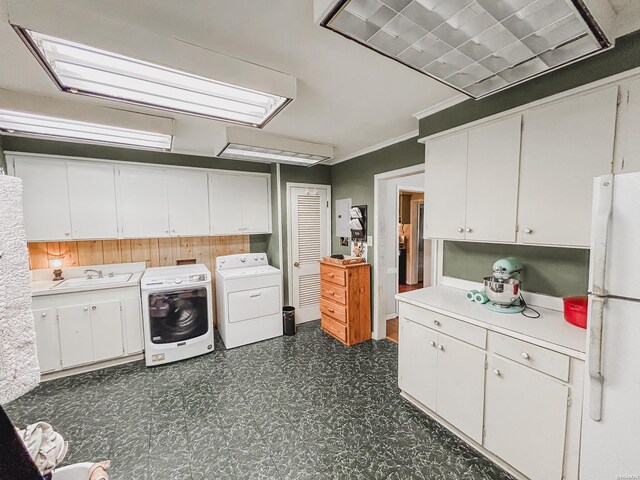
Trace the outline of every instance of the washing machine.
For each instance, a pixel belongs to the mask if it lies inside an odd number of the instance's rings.
[[[147,269],[141,279],[142,307],[146,366],[153,366],[177,361],[212,352],[214,348],[211,275],[206,266],[199,264],[192,264],[170,267],[156,267]]]
[[[218,328],[225,346],[228,349],[283,335],[282,310],[282,278],[280,270],[269,265],[266,253],[221,256],[216,259],[216,291]]]

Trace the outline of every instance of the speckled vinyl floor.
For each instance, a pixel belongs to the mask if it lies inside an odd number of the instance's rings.
[[[397,346],[390,341],[370,341],[348,349],[321,332],[317,321],[301,327],[295,337],[283,337],[227,351],[218,336],[215,353],[166,366],[148,369],[140,362],[44,383],[31,393],[4,407],[16,427],[38,420],[49,421],[70,443],[66,463],[112,459],[112,480],[289,479],[512,479],[505,473],[402,399],[397,388]]]

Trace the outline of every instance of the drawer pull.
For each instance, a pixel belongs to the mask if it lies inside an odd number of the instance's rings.
[[[497,376],[501,376],[501,373],[499,369],[493,369],[493,373]]]
[[[334,313],[336,311],[334,309],[330,308],[328,308],[328,310],[330,313]]]
[[[438,345],[438,346],[437,348],[442,351],[444,351],[444,346],[442,345]]]
[[[47,316],[47,313],[45,312],[40,315],[43,317],[43,318]]]
[[[434,341],[430,341],[430,345],[433,347],[436,347],[436,342]]]
[[[334,278],[335,276],[336,275],[332,273],[328,275],[330,276],[328,277]]]
[[[260,291],[252,291],[254,292],[250,292],[250,298],[256,298],[261,296],[262,292]]]
[[[335,294],[335,292],[331,291],[329,291],[329,294],[332,296],[336,295]]]
[[[434,325],[436,326],[440,326],[441,323],[439,322],[441,321],[435,320],[434,321]]]
[[[84,311],[88,311],[88,306],[85,306],[84,309]]]
[[[521,355],[522,358],[526,360],[530,360],[530,358],[531,358],[529,354],[525,352],[522,352]]]

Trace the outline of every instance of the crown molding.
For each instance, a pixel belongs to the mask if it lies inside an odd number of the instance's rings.
[[[426,117],[446,109],[471,98],[468,96],[463,94],[459,94],[448,99],[438,103],[420,111],[413,114],[413,117],[419,120]]]
[[[321,162],[321,164],[328,165],[334,165],[366,154],[403,141],[415,137],[419,135],[419,130],[417,129],[407,133],[387,140],[344,156],[338,157],[325,162]]]

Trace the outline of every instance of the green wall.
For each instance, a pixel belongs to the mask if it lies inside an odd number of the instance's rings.
[[[0,137],[0,170],[4,171],[6,174],[7,170],[7,166],[3,148],[3,139],[4,138]]]
[[[496,260],[513,255],[523,263],[521,278],[524,291],[556,296],[586,295],[588,286],[589,250],[568,248],[462,242],[444,241],[444,275],[474,281],[482,281],[483,277],[490,275],[492,266]]]
[[[331,167],[332,204],[332,253],[338,253],[349,254],[349,247],[340,247],[338,237],[335,237],[335,200],[347,198],[352,198],[352,205],[367,205],[367,214],[369,221],[369,228],[373,228],[374,202],[374,175],[385,172],[419,164],[424,163],[424,145],[417,142],[417,137],[412,138],[337,164]],[[373,257],[371,252],[369,257]]]
[[[614,48],[511,88],[479,100],[470,99],[420,120],[419,125],[420,137],[427,136],[492,115],[605,78],[640,66],[640,30],[617,39]]]

